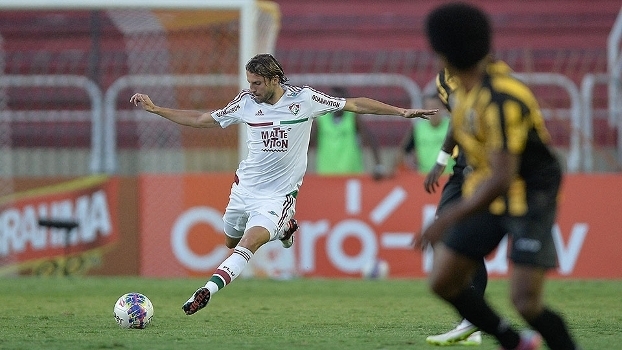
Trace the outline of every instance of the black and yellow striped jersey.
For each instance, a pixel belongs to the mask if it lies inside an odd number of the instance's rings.
[[[436,75],[436,85],[438,96],[441,101],[449,112],[451,113],[451,108],[450,97],[453,91],[456,89],[457,85],[456,79],[450,75],[447,69],[443,69]],[[464,155],[460,151],[459,147],[455,146],[452,152],[451,157],[455,160],[455,164],[453,170],[454,174],[461,173],[466,166],[466,161]]]
[[[456,89],[457,85],[456,79],[450,75],[446,69],[442,69],[436,76],[436,84],[438,95],[440,99],[447,109],[447,110],[451,112],[451,106],[449,100],[451,93]]]
[[[523,215],[527,211],[526,192],[533,189],[544,189],[558,184],[561,173],[560,164],[549,147],[550,137],[545,125],[537,100],[529,88],[511,75],[512,71],[504,62],[497,61],[489,64],[487,71],[481,83],[467,92],[462,86],[458,86],[452,94],[455,99],[452,112],[452,121],[454,129],[454,137],[465,154],[469,165],[473,167],[473,171],[465,180],[462,191],[465,197],[470,196],[483,181],[490,176],[491,172],[489,155],[495,151],[505,151],[520,157],[520,168],[506,195],[493,201],[489,209],[493,214],[509,214],[515,216]]]

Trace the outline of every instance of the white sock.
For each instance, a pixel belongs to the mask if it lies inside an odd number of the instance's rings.
[[[232,254],[220,264],[220,265],[215,271],[212,276],[205,285],[212,295],[227,285],[231,283],[234,279],[238,277],[246,266],[248,262],[254,254],[246,248],[240,246],[236,246]]]

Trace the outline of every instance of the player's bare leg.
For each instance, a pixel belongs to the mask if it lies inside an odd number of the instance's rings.
[[[546,272],[546,269],[531,266],[527,265],[515,264],[511,278],[511,296],[512,302],[515,308],[523,318],[537,333],[534,335],[527,333],[521,333],[521,342],[532,342],[538,344],[542,341],[536,338],[543,337],[548,347],[552,349],[574,349],[578,348],[569,332],[564,320],[558,313],[548,308],[543,303],[542,297]]]

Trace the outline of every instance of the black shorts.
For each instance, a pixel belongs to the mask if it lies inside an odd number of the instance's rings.
[[[528,212],[523,216],[495,215],[486,210],[477,213],[463,220],[448,230],[443,239],[444,244],[456,252],[476,260],[482,259],[494,250],[505,235],[509,233],[510,247],[509,257],[515,264],[536,266],[546,268],[553,268],[557,266],[557,255],[552,233],[557,207],[557,187],[553,190],[541,190],[528,193]]]
[[[438,213],[445,209],[450,204],[458,200],[462,197],[462,187],[465,177],[465,169],[467,168],[466,159],[463,152],[459,152],[456,162],[452,169],[452,173],[443,188],[437,210]]]
[[[455,173],[450,176],[448,180],[445,184],[441,193],[441,197],[437,209],[437,213],[441,212],[444,209],[450,204],[458,200],[462,197],[462,187],[464,180],[464,176],[460,173]]]

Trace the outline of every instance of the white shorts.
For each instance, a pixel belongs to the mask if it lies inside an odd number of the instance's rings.
[[[286,225],[295,214],[296,197],[291,194],[279,198],[261,197],[254,196],[240,188],[235,182],[232,186],[228,204],[223,217],[225,234],[232,238],[241,238],[246,230],[246,229],[257,226],[264,227],[270,234],[270,241],[280,238],[283,231]]]

